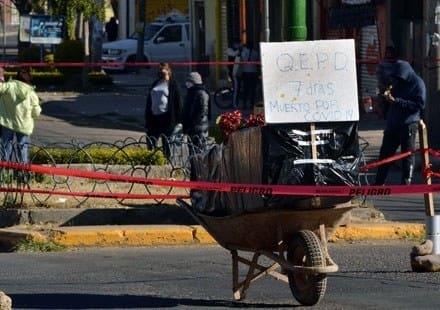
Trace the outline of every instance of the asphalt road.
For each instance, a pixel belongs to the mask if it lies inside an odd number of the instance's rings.
[[[262,280],[251,287],[246,302],[233,302],[231,298],[231,266],[228,252],[218,247],[172,247],[166,248],[91,249],[60,253],[44,254],[17,253],[0,255],[0,288],[12,297],[15,309],[143,309],[166,308],[207,309],[246,308],[277,309],[298,306],[291,296],[288,285],[269,279]],[[380,243],[331,245],[331,254],[342,270],[329,278],[327,294],[318,309],[437,309],[440,302],[440,273],[411,273],[408,256],[412,243],[395,243]]]

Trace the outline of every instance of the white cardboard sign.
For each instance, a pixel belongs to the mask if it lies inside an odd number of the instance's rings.
[[[299,123],[353,121],[359,121],[358,91],[357,82],[355,49],[354,40],[326,40],[324,41],[288,42],[274,43],[261,43],[261,53],[264,99],[265,117],[266,123]]]

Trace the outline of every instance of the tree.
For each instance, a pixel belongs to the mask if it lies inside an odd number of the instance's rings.
[[[101,1],[89,0],[49,0],[49,7],[52,14],[66,17],[67,33],[69,39],[77,39],[81,36],[78,28],[82,28],[81,21],[89,21],[93,16],[97,16],[100,20],[104,20],[104,13],[105,7]]]

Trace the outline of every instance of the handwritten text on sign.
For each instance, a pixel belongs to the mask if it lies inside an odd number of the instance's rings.
[[[327,40],[325,41],[291,42],[275,43],[261,43],[265,116],[267,123],[301,123],[320,122],[353,121],[359,120],[358,98],[354,40]]]

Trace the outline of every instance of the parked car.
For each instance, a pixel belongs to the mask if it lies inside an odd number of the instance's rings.
[[[190,60],[191,50],[189,27],[189,22],[178,22],[166,20],[160,20],[149,24],[146,28],[145,34],[144,51],[144,62],[181,62]],[[124,64],[136,61],[137,47],[137,33],[126,39],[103,44],[103,52],[102,59],[104,63],[120,63],[120,65],[104,66],[104,69],[123,70],[128,66]]]

